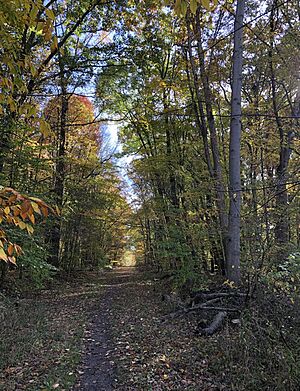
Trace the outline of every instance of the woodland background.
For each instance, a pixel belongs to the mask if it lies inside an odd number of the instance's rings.
[[[55,0],[10,0],[0,5],[0,183],[0,263],[2,288],[10,291],[15,286],[42,287],[54,278],[78,275],[87,270],[99,270],[105,266],[126,263],[132,259],[168,280],[169,288],[183,299],[200,291],[223,288],[236,290],[239,286],[250,298],[256,293],[260,299],[255,320],[264,318],[261,310],[271,303],[275,323],[265,321],[257,328],[274,327],[260,335],[271,355],[273,337],[282,348],[278,361],[283,360],[288,369],[289,389],[298,389],[299,377],[298,352],[290,347],[288,340],[299,341],[295,317],[290,330],[280,343],[282,312],[295,311],[299,303],[300,260],[299,133],[300,103],[299,67],[300,63],[300,3],[296,0],[238,1],[237,5],[231,1],[187,0],[166,1],[160,0],[127,1]],[[109,140],[110,123],[118,124],[119,147],[115,148]],[[124,155],[128,163],[124,174]],[[250,333],[248,341],[256,337]]]

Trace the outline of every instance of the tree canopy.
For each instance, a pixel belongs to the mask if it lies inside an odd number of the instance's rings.
[[[300,271],[299,123],[300,119],[300,92],[299,75],[300,53],[300,6],[298,1],[218,0],[47,0],[8,0],[0,4],[0,255],[1,285],[28,278],[31,285],[41,287],[54,276],[67,278],[124,264],[141,266],[168,280],[170,291],[178,296],[180,309],[169,316],[177,317],[208,306],[217,312],[211,326],[200,328],[203,335],[211,335],[236,308],[221,309],[218,302],[233,297],[236,303],[246,297],[245,307],[256,291],[264,295],[270,292],[287,305],[296,303],[299,293]],[[295,389],[296,379],[291,375],[291,390]],[[207,298],[207,304],[194,302]]]

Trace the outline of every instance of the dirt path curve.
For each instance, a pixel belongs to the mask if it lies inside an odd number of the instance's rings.
[[[111,331],[112,323],[114,323],[114,313],[112,304],[118,297],[126,285],[134,285],[137,279],[141,276],[136,269],[131,267],[121,267],[104,273],[101,279],[102,284],[100,286],[104,288],[104,292],[91,310],[90,318],[85,333],[85,355],[82,360],[80,367],[80,378],[73,390],[92,391],[108,391],[116,389],[116,366],[111,356],[114,350],[113,341]]]

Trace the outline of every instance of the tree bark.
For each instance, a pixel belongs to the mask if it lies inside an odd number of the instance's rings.
[[[230,203],[229,215],[228,236],[227,259],[226,270],[228,279],[237,285],[241,283],[240,262],[240,233],[241,229],[240,225],[241,221],[241,174],[240,170],[241,148],[241,100],[242,78],[242,62],[243,48],[242,44],[243,36],[243,24],[245,4],[245,0],[238,0],[234,28],[234,46],[233,61],[232,84],[231,107],[230,139],[229,150],[229,181]]]
[[[201,335],[205,335],[209,336],[214,334],[222,325],[227,315],[227,312],[225,311],[221,311],[217,313],[212,322],[208,327],[199,329],[199,334]]]
[[[218,139],[213,112],[213,102],[212,93],[209,84],[209,80],[207,70],[205,64],[204,53],[202,45],[202,34],[200,22],[200,8],[199,6],[194,21],[194,34],[197,44],[197,54],[199,62],[200,73],[200,77],[203,89],[203,95],[205,107],[205,113],[201,96],[199,82],[192,50],[192,32],[190,26],[191,19],[187,17],[188,43],[188,49],[195,91],[196,92],[197,104],[194,103],[194,109],[196,112],[196,120],[198,125],[203,139],[205,156],[209,172],[214,181],[214,186],[216,194],[216,203],[218,214],[223,250],[222,254],[226,255],[226,244],[228,220],[226,211],[226,207],[224,186]],[[226,261],[225,259],[220,259],[221,270],[224,270]],[[209,130],[210,143],[212,159],[212,164],[211,161],[208,143],[208,132]],[[199,111],[197,113],[197,105]]]
[[[288,168],[291,151],[291,146],[293,141],[294,133],[292,129],[285,133],[282,121],[279,115],[279,111],[277,95],[277,85],[273,54],[274,50],[274,36],[276,31],[275,10],[277,7],[277,1],[274,0],[270,15],[270,43],[268,52],[270,73],[271,85],[271,93],[273,109],[280,140],[280,144],[279,163],[276,169],[277,184],[276,185],[276,217],[275,230],[274,230],[276,242],[281,247],[280,258],[284,258],[288,255],[286,246],[284,247],[289,241],[289,231],[288,202],[288,193],[286,183],[288,179]],[[298,89],[295,104],[291,111],[291,116],[299,117],[299,87]]]
[[[64,190],[65,174],[65,154],[66,132],[67,121],[68,103],[67,89],[65,80],[61,80],[61,100],[60,115],[58,127],[57,132],[58,143],[58,147],[56,159],[56,164],[54,178],[54,187],[55,201],[57,206],[62,210]],[[49,262],[54,266],[58,267],[60,262],[60,250],[61,228],[61,222],[58,218],[54,222],[49,234],[50,242],[50,257]]]

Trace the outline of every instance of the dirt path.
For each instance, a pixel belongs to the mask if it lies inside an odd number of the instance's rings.
[[[112,288],[107,288],[107,290],[96,305],[94,306],[93,313],[84,334],[85,354],[80,365],[80,369],[78,371],[81,376],[80,379],[74,388],[74,390],[109,391],[112,390],[114,369],[113,364],[109,359],[109,352],[110,354],[112,344],[110,332],[110,309],[113,298]]]
[[[116,369],[116,365],[112,355],[115,350],[112,335],[112,328],[114,324],[114,316],[113,303],[115,304],[122,290],[129,285],[135,285],[136,281],[142,277],[135,268],[129,267],[124,267],[105,272],[100,281],[100,286],[105,288],[104,292],[91,310],[89,322],[85,331],[84,341],[85,343],[84,356],[80,365],[79,372],[81,376],[77,384],[75,385],[74,390],[91,391],[109,391],[117,388]]]
[[[192,314],[162,323],[163,315],[175,309],[162,299],[161,293],[167,282],[132,268],[120,268],[102,273],[91,272],[78,275],[75,280],[54,284],[51,288],[29,298],[23,298],[17,309],[13,306],[6,312],[3,326],[0,330],[0,391],[50,391],[54,389],[60,391],[109,391],[114,390],[127,391],[156,391],[179,390],[199,391],[224,390],[228,371],[221,361],[222,370],[215,364],[223,358],[223,353],[219,351],[220,341],[216,337],[209,339],[196,337],[195,332],[200,315]]]
[[[195,333],[198,323],[208,321],[205,312],[192,312],[173,319],[163,317],[175,309],[170,302],[161,300],[168,281],[132,268],[121,268],[102,273],[88,272],[78,274],[71,280],[55,280],[47,289],[21,296],[16,303],[14,297],[0,301],[0,391],[133,391],[208,391],[225,390],[229,391],[252,390],[252,367],[256,365],[256,374],[260,373],[262,360],[256,363],[257,347],[253,338],[254,349],[248,365],[248,360],[241,368],[240,359],[245,360],[244,352],[249,350],[249,340],[240,340],[241,331],[229,322],[221,332],[209,337],[201,337]],[[283,381],[278,389],[270,376],[260,388],[266,390],[299,390],[298,383],[296,388],[290,387]],[[275,365],[269,371],[273,377]],[[244,343],[245,350],[240,349],[240,343]],[[282,373],[288,366],[281,366]],[[249,338],[244,331],[243,338]]]
[[[225,390],[224,386],[211,376],[209,368],[210,361],[202,346],[206,341],[194,336],[197,319],[192,315],[188,318],[184,318],[162,324],[160,320],[163,314],[171,310],[168,304],[161,300],[161,287],[160,282],[132,268],[120,268],[106,273],[101,277],[100,286],[105,289],[91,310],[90,321],[86,328],[85,335],[85,350],[79,372],[81,377],[73,390],[91,391],[130,390],[134,391],[147,390],[185,390],[196,391]]]

